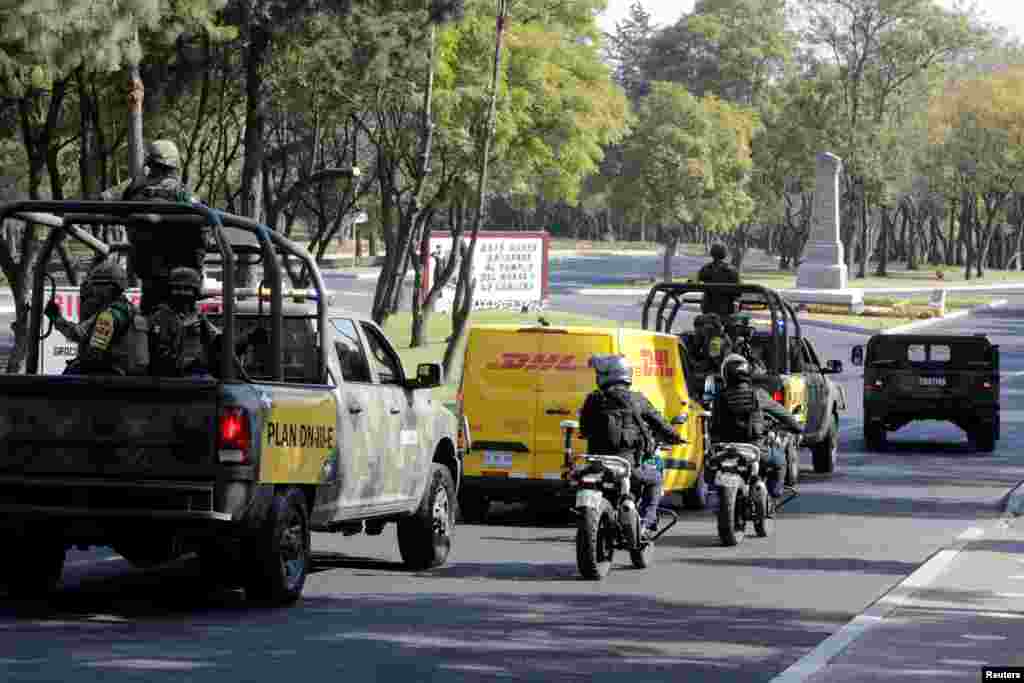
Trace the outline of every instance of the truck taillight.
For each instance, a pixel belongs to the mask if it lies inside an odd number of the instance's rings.
[[[784,395],[782,391],[777,390],[773,392],[772,397],[773,400],[781,404],[784,402]]]
[[[227,407],[222,410],[219,423],[218,456],[221,463],[244,464],[249,463],[249,450],[251,446],[251,435],[248,417],[246,410],[240,407]]]

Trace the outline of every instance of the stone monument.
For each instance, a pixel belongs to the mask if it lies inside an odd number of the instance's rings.
[[[840,236],[839,207],[839,176],[842,163],[841,158],[827,152],[817,154],[814,194],[811,216],[810,233],[804,252],[803,259],[798,269],[796,288],[800,290],[847,290],[848,272],[844,260],[843,247]]]

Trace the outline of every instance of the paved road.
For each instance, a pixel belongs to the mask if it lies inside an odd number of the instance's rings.
[[[107,551],[71,552],[62,590],[47,606],[0,605],[0,681],[244,681],[329,675],[368,681],[612,680],[625,676],[632,681],[766,681],[808,652],[960,532],[997,514],[997,501],[1024,476],[1024,456],[1011,446],[1023,437],[1024,351],[1024,305],[1015,305],[944,325],[949,330],[990,333],[1003,348],[1003,437],[995,454],[973,453],[956,427],[929,423],[912,425],[893,435],[891,453],[865,454],[860,433],[860,378],[855,368],[845,374],[852,407],[843,420],[841,470],[833,476],[813,475],[806,458],[798,497],[784,509],[771,538],[747,540],[737,548],[719,547],[711,512],[689,513],[659,543],[657,565],[645,571],[631,569],[625,556],[601,584],[577,579],[572,529],[559,520],[539,519],[529,509],[500,507],[489,525],[461,525],[449,565],[434,571],[410,574],[401,569],[392,527],[379,537],[316,534],[317,567],[300,605],[286,611],[247,607],[240,592],[202,586],[191,560],[148,572],[137,570]],[[814,331],[822,356],[846,360],[859,335]]]

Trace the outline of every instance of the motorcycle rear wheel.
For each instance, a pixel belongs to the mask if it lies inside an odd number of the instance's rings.
[[[610,572],[614,549],[614,529],[615,521],[611,506],[605,500],[599,510],[585,507],[580,516],[576,540],[577,562],[580,573],[585,579],[596,580],[603,579]]]
[[[724,546],[736,546],[745,538],[745,517],[743,507],[745,503],[738,487],[730,486],[718,486],[718,492],[719,504],[717,518],[717,523],[719,536]]]
[[[645,569],[651,567],[654,562],[654,542],[648,542],[640,548],[630,551],[630,556],[633,566],[638,569]]]

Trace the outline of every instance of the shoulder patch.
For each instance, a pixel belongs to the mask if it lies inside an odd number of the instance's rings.
[[[96,349],[103,351],[107,350],[112,339],[115,329],[114,313],[109,309],[103,311],[97,315],[89,343],[90,347]]]

